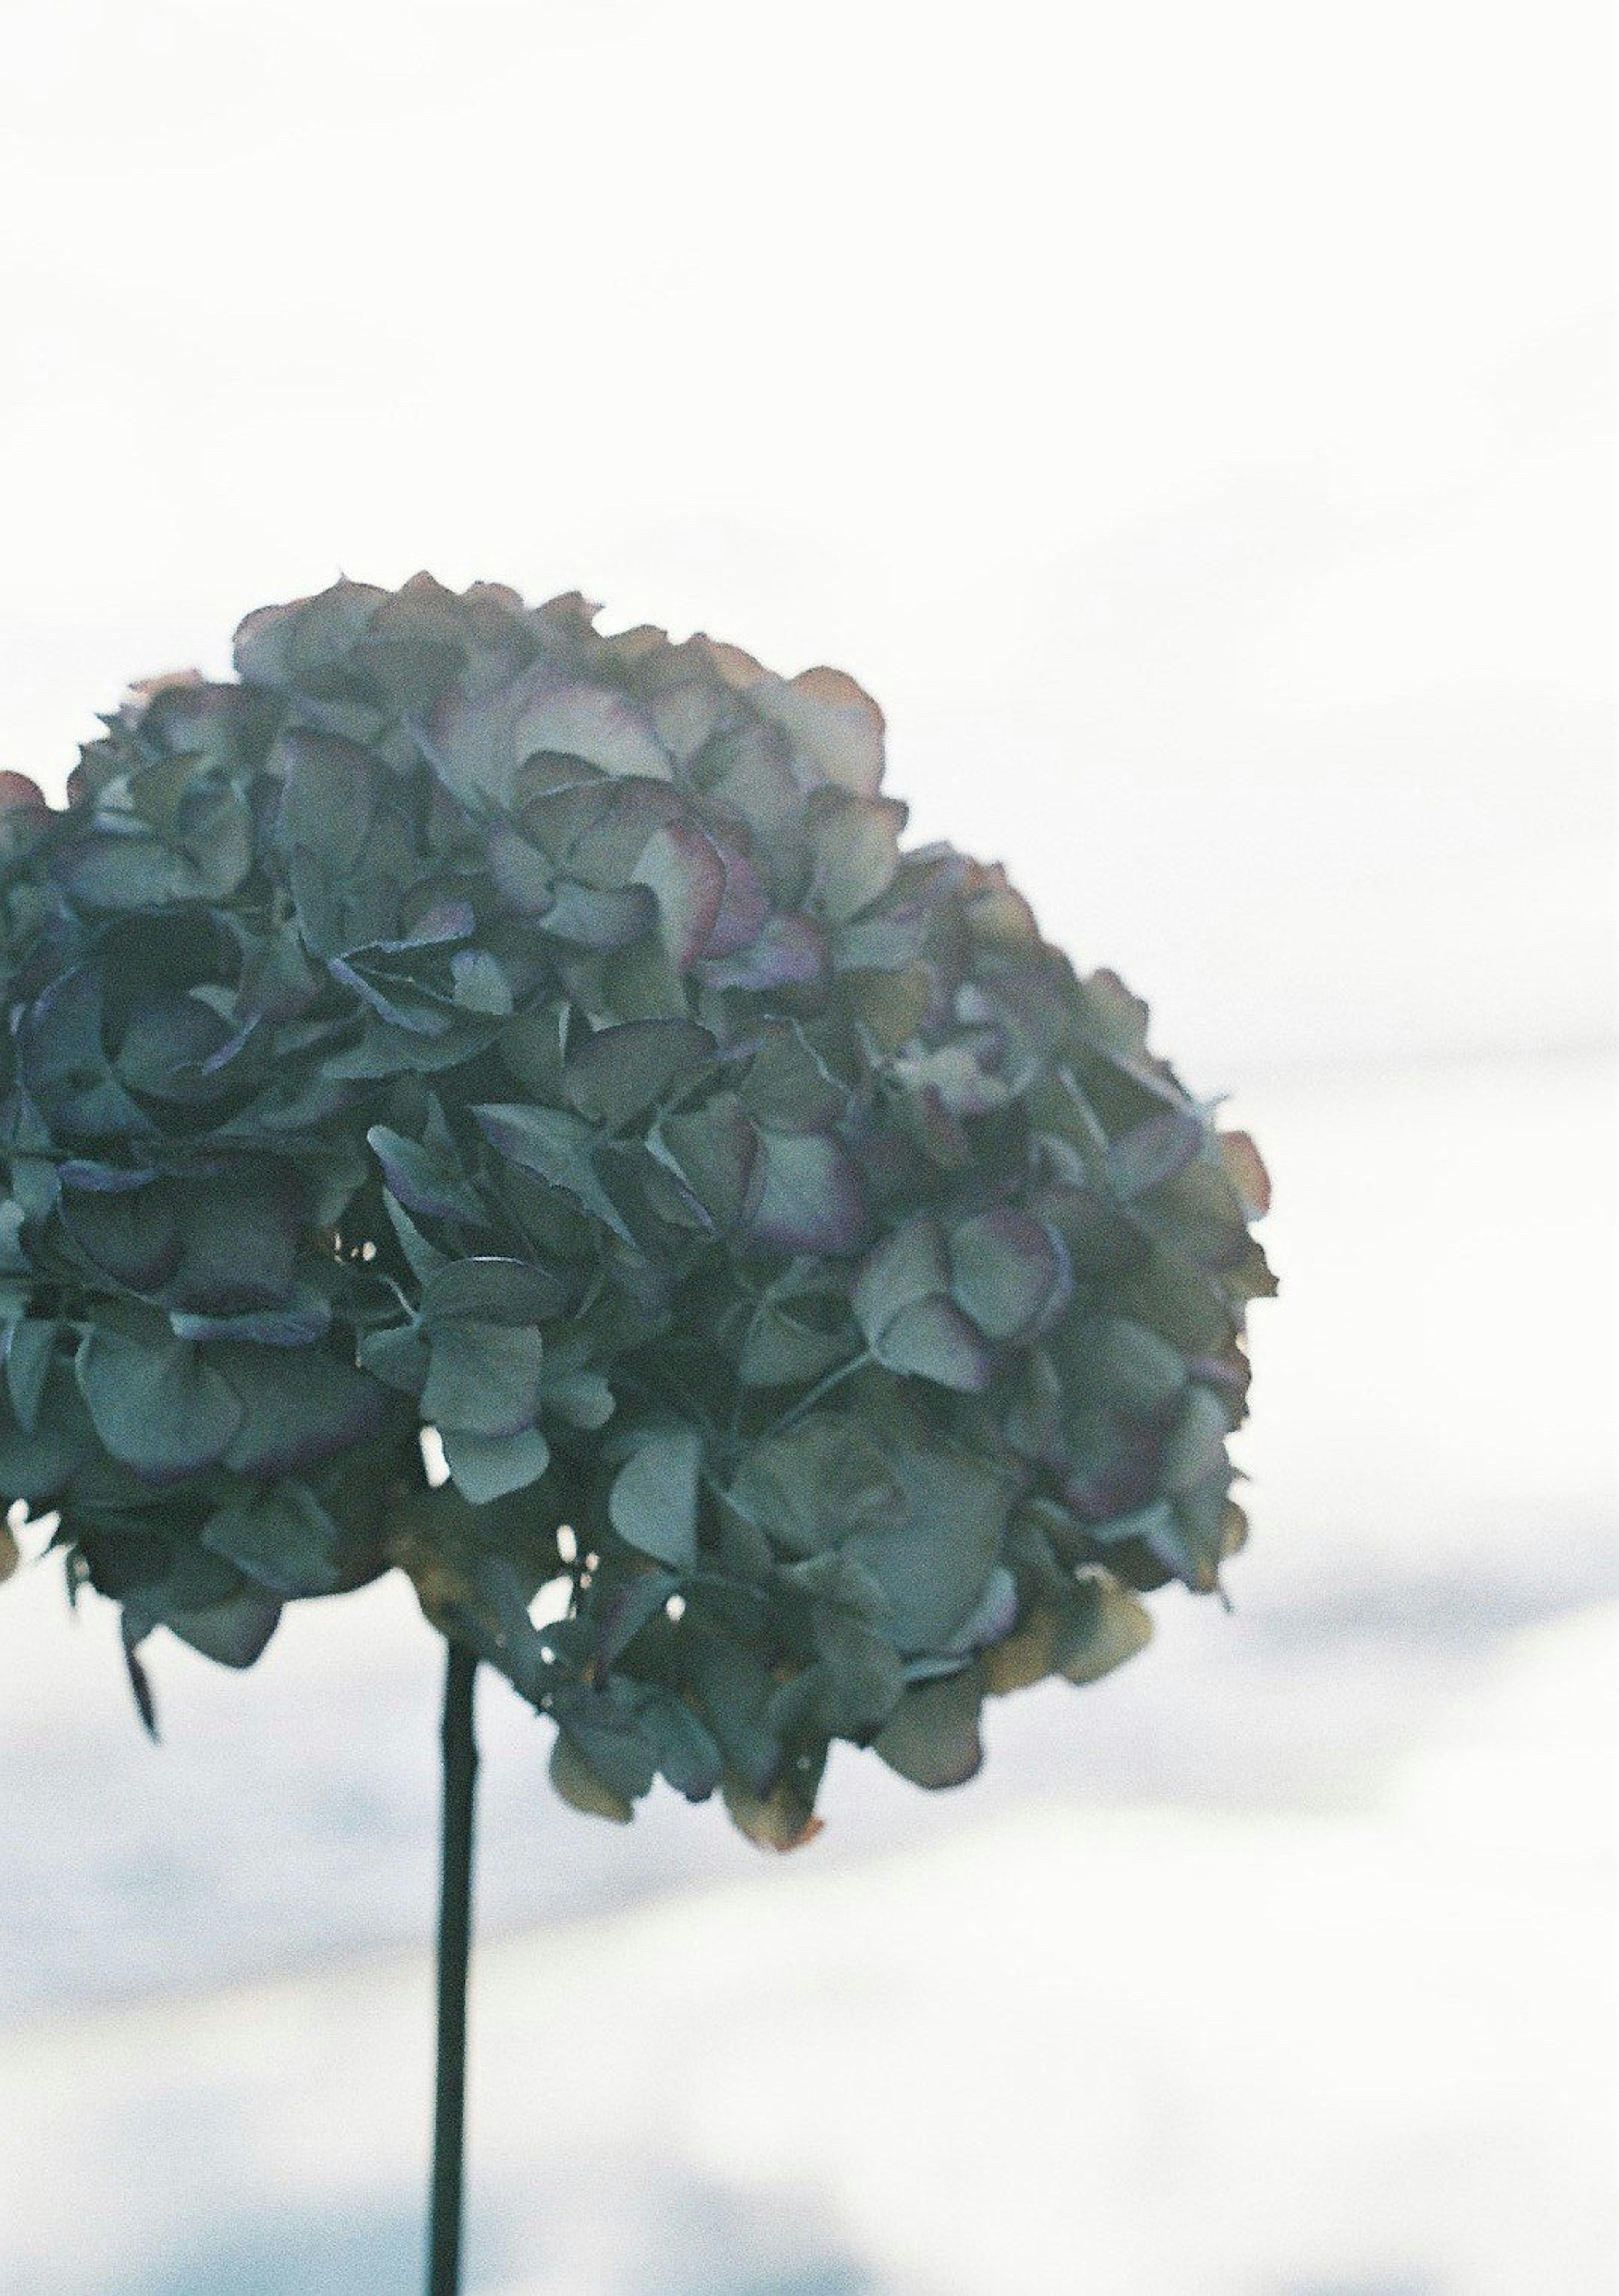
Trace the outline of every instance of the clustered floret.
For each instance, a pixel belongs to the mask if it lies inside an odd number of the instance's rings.
[[[1266,1202],[1260,1160],[1146,1049],[1146,1010],[1110,972],[1078,979],[997,867],[901,841],[906,808],[882,791],[883,719],[850,678],[822,668],[784,681],[732,646],[642,628],[604,636],[577,596],[531,609],[503,587],[447,592],[424,575],[396,593],[351,583],[249,616],[236,636],[237,682],[168,677],[139,688],[84,752],[61,811],[18,775],[0,777],[5,1000],[0,1493],[56,1514],[71,1578],[120,1603],[133,1681],[151,1718],[139,1644],[160,1623],[226,1665],[251,1664],[289,1598],[346,1592],[398,1565],[437,1627],[475,1650],[556,1723],[552,1778],[576,1805],[623,1818],[658,1775],[693,1800],[719,1789],[745,1832],[780,1847],[806,1837],[830,1741],[853,1741],[929,1787],[973,1774],[983,1699],[1056,1673],[1087,1682],[1140,1648],[1150,1628],[1140,1595],[1173,1578],[1207,1592],[1243,1535],[1226,1441],[1246,1410],[1245,1303],[1275,1288],[1250,1226]],[[421,1431],[435,1430],[447,1480],[424,1466]]]

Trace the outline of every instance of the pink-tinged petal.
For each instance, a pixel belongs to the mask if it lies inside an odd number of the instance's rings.
[[[689,823],[673,822],[657,832],[647,845],[634,872],[634,882],[650,888],[657,900],[659,929],[670,963],[677,973],[685,972],[708,946],[721,912],[726,884],[726,866],[711,839]]]
[[[491,837],[488,848],[489,874],[513,911],[536,922],[548,936],[581,947],[607,952],[630,945],[650,929],[657,906],[650,888],[638,884],[601,890],[558,873],[547,854],[511,829],[500,829]]]
[[[0,772],[0,817],[33,815],[48,816],[51,809],[47,800],[36,783],[27,776],[12,771]]]
[[[581,682],[531,678],[528,693],[511,718],[517,761],[544,752],[580,758],[614,776],[633,775],[666,781],[671,775],[670,763],[646,715],[621,693]]]
[[[523,825],[555,853],[560,864],[587,883],[606,888],[624,885],[651,838],[662,828],[685,817],[685,808],[675,785],[638,777],[601,778],[576,799],[554,806],[547,796],[527,809]]]
[[[1204,1121],[1195,1109],[1166,1110],[1112,1141],[1106,1152],[1105,1166],[1108,1181],[1115,1194],[1127,1202],[1143,1195],[1185,1169],[1200,1153],[1206,1136]]]
[[[487,849],[487,864],[491,877],[510,906],[522,915],[543,917],[554,904],[556,894],[555,870],[550,857],[542,849],[511,828],[500,827],[491,835]]]
[[[1048,1327],[1072,1297],[1072,1275],[1067,1253],[1057,1232],[1024,1210],[1001,1205],[961,1223],[950,1234],[951,1292],[957,1304],[988,1338],[999,1341],[1023,1341]]]
[[[758,852],[768,857],[776,882],[797,882],[807,869],[809,857],[805,841],[805,799],[789,769],[786,736],[777,728],[756,721],[738,731],[726,731],[701,763],[705,812],[724,816],[744,825]]]
[[[561,676],[549,663],[539,663],[510,682],[486,693],[458,684],[446,690],[417,731],[423,750],[452,796],[471,809],[511,806],[517,792],[519,770],[528,758],[544,754],[574,758],[610,776],[637,775],[665,782],[672,777],[672,767],[648,719],[627,698],[609,689]]]
[[[730,957],[756,941],[771,913],[768,897],[754,865],[738,845],[720,836],[712,840],[724,868],[724,886],[719,910],[704,955],[714,960]]]
[[[419,947],[447,944],[470,937],[476,927],[476,914],[470,903],[459,898],[438,901],[423,911],[399,939],[376,944],[377,948],[392,953]]]
[[[358,641],[375,611],[386,603],[389,594],[378,586],[339,579],[325,590],[311,596],[265,607],[249,614],[238,626],[233,642],[233,660],[239,676],[248,684],[288,687]]]
[[[751,703],[789,734],[804,787],[832,783],[866,798],[878,794],[883,774],[885,723],[879,707],[852,678],[835,669],[818,666],[789,681],[765,676],[748,691]]]
[[[863,1267],[851,1295],[854,1313],[868,1340],[875,1343],[897,1315],[918,1301],[946,1292],[949,1282],[949,1266],[940,1224],[933,1216],[919,1216],[883,1236]]]
[[[812,905],[831,924],[845,924],[886,894],[897,876],[900,857],[898,838],[907,818],[907,807],[895,800],[855,797],[836,787],[817,791],[810,805],[810,826],[816,856]]]
[[[977,1330],[948,1299],[933,1294],[899,1310],[872,1345],[876,1359],[893,1370],[928,1380],[948,1390],[963,1393],[980,1393],[989,1383],[993,1373],[993,1353]]]
[[[766,674],[759,662],[742,649],[724,641],[715,641],[702,633],[696,633],[691,642],[692,648],[734,692],[749,693]]]
[[[650,1149],[708,1222],[724,1234],[748,1221],[759,1201],[765,1178],[759,1132],[743,1112],[734,1095],[721,1093],[699,1111],[666,1116],[649,1141]]]
[[[758,1136],[762,1185],[750,1227],[755,1241],[782,1250],[843,1256],[862,1250],[870,1234],[870,1218],[859,1171],[838,1141],[825,1135],[785,1135],[763,1132]]]
[[[712,739],[723,718],[723,699],[708,683],[688,679],[656,695],[648,706],[650,718],[660,742],[677,764],[685,765]]]
[[[1251,1136],[1242,1130],[1220,1134],[1217,1143],[1225,1171],[1247,1218],[1254,1219],[1267,1214],[1271,1206],[1271,1183],[1269,1174]]]
[[[825,977],[830,961],[825,932],[814,920],[797,914],[772,917],[756,939],[735,955],[701,964],[696,969],[704,984],[715,988],[741,988],[761,992],[817,982]]]

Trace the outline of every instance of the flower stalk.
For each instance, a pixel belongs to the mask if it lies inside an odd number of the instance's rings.
[[[440,1901],[437,1959],[437,2006],[435,2108],[427,2296],[460,2296],[468,1979],[470,1941],[475,1797],[478,1760],[474,1721],[477,1657],[452,1639],[448,1642],[441,1738],[443,1783]]]

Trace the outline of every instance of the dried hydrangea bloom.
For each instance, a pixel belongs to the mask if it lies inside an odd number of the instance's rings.
[[[732,647],[642,628],[603,637],[577,597],[531,610],[503,587],[452,594],[421,576],[396,594],[352,583],[249,617],[236,637],[237,682],[153,681],[86,749],[62,812],[14,775],[2,782],[7,1041],[0,1493],[56,1512],[72,1577],[119,1602],[139,1694],[138,1644],[159,1622],[227,1665],[251,1663],[288,1599],[352,1589],[393,1564],[411,1574],[427,1614],[555,1720],[554,1782],[578,1805],[623,1816],[658,1775],[692,1800],[720,1789],[746,1832],[780,1846],[805,1837],[830,1741],[869,1744],[907,1778],[943,1786],[977,1767],[982,1700],[1057,1673],[1087,1682],[1147,1640],[1142,1593],[1173,1577],[1206,1592],[1242,1536],[1226,1441],[1246,1408],[1245,1303],[1274,1287],[1250,1225],[1265,1206],[1263,1168],[1146,1048],[1146,1010],[1109,972],[1079,980],[996,867],[901,841],[906,809],[882,791],[883,719],[848,677],[822,668],[784,681]],[[567,1616],[532,1621],[537,1590],[567,1578]],[[448,1480],[429,1487],[421,1430],[437,1430]]]

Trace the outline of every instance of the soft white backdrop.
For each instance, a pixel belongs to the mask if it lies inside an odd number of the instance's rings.
[[[493,1934],[478,2064],[478,2296],[979,2296],[1082,2284],[1094,2296],[1598,2296],[1613,2285],[1611,1912],[1613,930],[1610,29],[1589,0],[1372,0],[1351,13],[1285,4],[724,4],[12,0],[0,16],[0,759],[54,788],[127,678],[192,662],[221,669],[240,613],[348,573],[585,589],[618,622],[709,627],[785,669],[830,659],[878,693],[916,829],[1006,859],[1057,940],[1131,977],[1190,1082],[1231,1094],[1276,1164],[1282,1299],[1258,1321],[1253,1554],[1232,1571],[1237,1618],[1165,1599],[1161,1650],[1101,1690],[1008,1705],[985,1781],[925,1805],[854,1760],[833,1775],[829,1843],[769,1875],[704,1817],[655,1808],[628,1838],[591,1832],[544,1800],[535,1726],[491,1701],[483,1906]],[[433,1651],[389,1591],[309,1610],[244,1682],[163,1650],[164,1754],[132,1734],[105,1616],[70,1632],[40,1572],[0,1595],[0,2284],[21,2296],[298,2296],[412,2284],[427,2006],[420,1963],[356,1964],[419,1938],[429,1913]]]
[[[613,619],[715,628],[786,668],[826,657],[854,668],[884,701],[920,828],[1005,854],[1038,894],[1053,933],[1141,976],[1182,1059],[1591,1040],[1612,1015],[1603,944],[1610,245],[1604,11],[1591,0],[1376,0],[1341,18],[1288,0],[929,7],[846,0],[814,8],[380,0],[12,0],[0,22],[0,242],[5,267],[0,755],[53,777],[128,676],[192,660],[217,667],[239,612],[331,578],[499,578],[536,594],[582,586]]]

